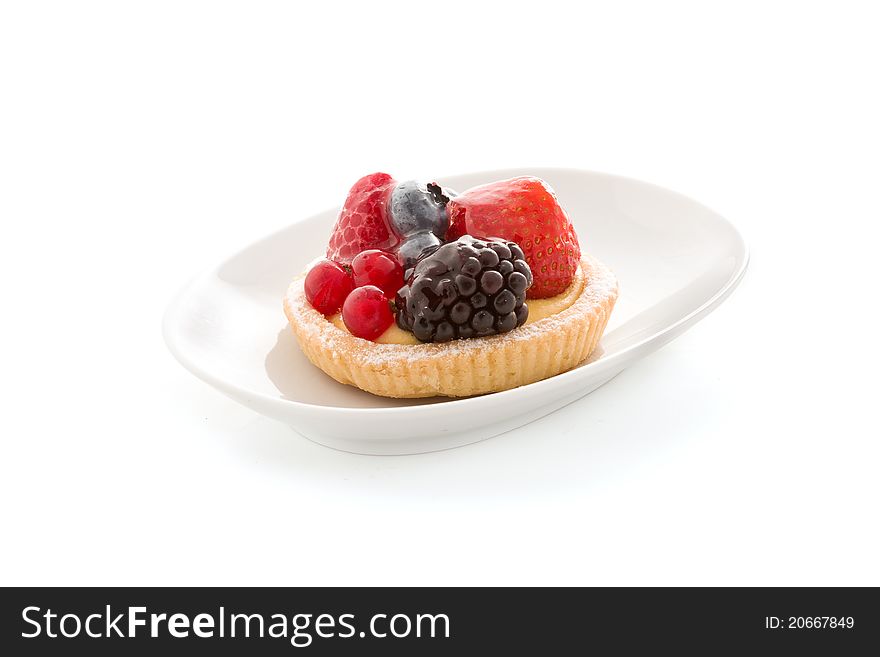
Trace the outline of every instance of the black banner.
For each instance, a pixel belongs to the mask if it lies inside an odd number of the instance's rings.
[[[657,652],[714,654],[720,650],[772,651],[778,654],[863,654],[880,646],[880,601],[876,589],[807,588],[587,589],[511,588],[494,589],[354,588],[325,589],[297,588],[212,588],[190,589],[156,588],[10,588],[2,590],[2,652],[7,655],[67,654],[74,650],[91,655],[150,654],[172,655],[209,654],[341,655],[350,654],[419,655],[470,654],[482,650],[489,654],[567,654],[594,649],[626,655],[653,645]]]

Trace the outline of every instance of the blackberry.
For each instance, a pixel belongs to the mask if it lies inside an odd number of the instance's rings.
[[[410,331],[422,342],[443,342],[455,339],[486,336],[511,331],[524,323],[529,315],[525,301],[526,291],[532,283],[532,274],[521,249],[516,243],[498,240],[480,240],[466,235],[422,256],[407,274],[405,284],[396,295],[397,321],[399,328]]]

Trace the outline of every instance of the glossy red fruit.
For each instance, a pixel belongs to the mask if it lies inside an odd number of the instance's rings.
[[[518,177],[472,188],[451,199],[447,207],[450,214],[450,226],[446,239],[450,241],[467,234],[484,239],[499,238],[515,242],[522,248],[535,280],[527,293],[528,298],[544,298],[554,296],[565,291],[571,283],[580,259],[580,248],[575,231],[568,216],[558,203],[555,193],[545,181],[533,177]]]
[[[307,300],[317,310],[325,315],[331,315],[339,311],[347,297],[355,287],[350,271],[337,263],[324,259],[314,265],[307,274],[304,283],[304,289]]]
[[[388,173],[375,173],[363,177],[355,183],[350,192],[332,230],[327,253],[327,258],[347,265],[359,252],[371,249],[392,250],[401,240],[392,230],[388,220],[386,207],[396,182]]]
[[[347,329],[355,336],[373,341],[383,334],[392,324],[394,319],[390,301],[378,287],[371,285],[355,288],[348,296],[343,304],[342,315],[343,321]]]
[[[378,287],[389,298],[393,298],[403,285],[403,270],[396,257],[380,250],[373,249],[361,252],[352,260],[351,265],[354,283],[356,287],[371,285]]]

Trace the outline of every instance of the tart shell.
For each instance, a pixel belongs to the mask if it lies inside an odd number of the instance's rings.
[[[594,258],[585,254],[581,260],[578,274],[585,277],[584,288],[573,304],[560,312],[500,335],[441,343],[427,343],[415,345],[381,344],[358,338],[332,324],[309,304],[305,297],[302,278],[291,283],[284,299],[284,310],[301,349],[311,362],[340,383],[353,385],[376,395],[397,398],[416,398],[438,396],[462,397],[501,391],[539,381],[571,369],[588,358],[599,342],[618,296],[618,285],[612,271]]]

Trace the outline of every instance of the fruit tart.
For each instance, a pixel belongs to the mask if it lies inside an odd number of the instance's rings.
[[[519,177],[474,187],[459,194],[434,182],[398,181],[383,172],[363,177],[353,186],[331,232],[327,253],[290,285],[283,302],[285,313],[300,347],[311,362],[340,383],[354,385],[373,394],[399,398],[478,395],[517,387],[563,373],[587,359],[599,342],[617,298],[618,286],[613,273],[596,259],[583,253],[573,226],[549,184],[535,177]]]

